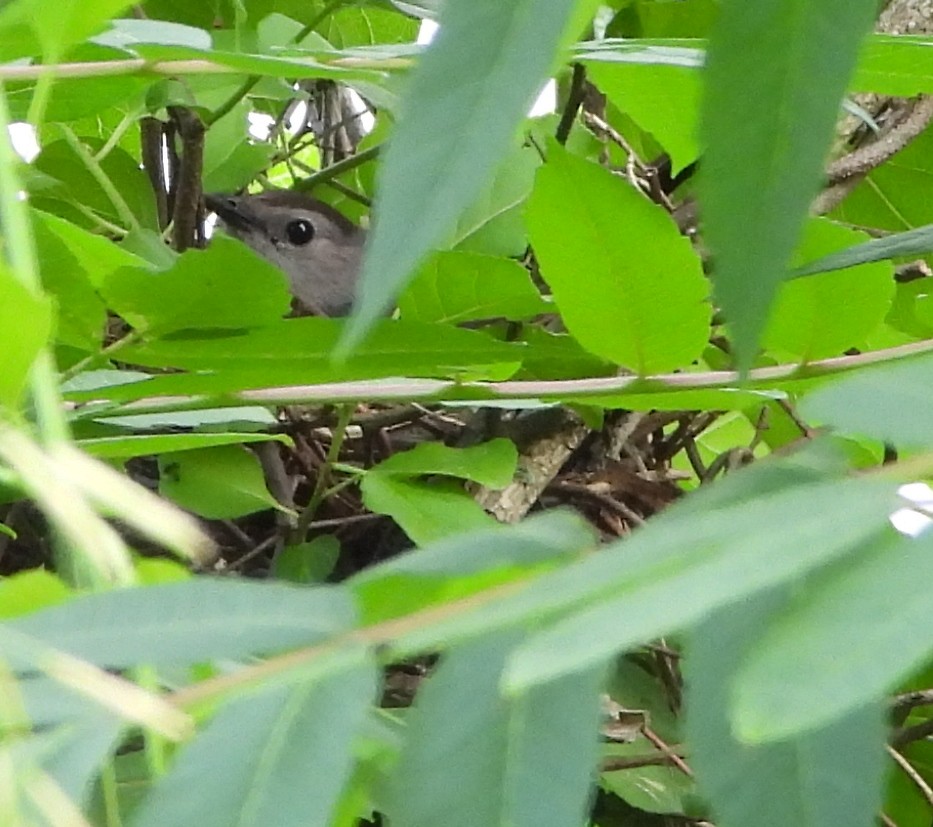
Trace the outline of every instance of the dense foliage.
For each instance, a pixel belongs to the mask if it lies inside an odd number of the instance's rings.
[[[933,806],[933,534],[899,534],[890,515],[924,521],[899,488],[933,476],[930,255],[933,36],[874,34],[877,0],[216,0],[212,3],[12,0],[0,6],[0,135],[15,121],[30,123],[41,151],[27,164],[0,140],[0,822],[4,825],[277,825],[663,825],[929,825]],[[240,243],[219,234],[205,245],[202,193],[274,187],[305,188],[370,228],[360,292],[351,318],[292,317],[284,276]],[[556,112],[527,116],[547,77],[557,78]],[[430,47],[414,45],[424,17],[441,23]]]

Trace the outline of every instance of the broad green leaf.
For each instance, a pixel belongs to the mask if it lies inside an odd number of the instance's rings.
[[[681,236],[670,216],[623,180],[596,165],[574,157],[552,142],[549,147],[547,164],[538,172],[535,189],[526,211],[532,243],[541,266],[541,274],[553,291],[555,302],[570,333],[589,351],[643,374],[674,369],[688,364],[702,353],[709,334],[708,284],[703,276],[700,262],[687,239]]]
[[[65,602],[71,597],[72,591],[59,577],[43,569],[29,569],[6,577],[0,580],[0,618],[9,618],[27,614],[43,608]]]
[[[719,610],[691,632],[684,674],[688,693],[687,740],[691,745],[690,762],[715,812],[715,821],[723,827],[785,827],[790,824],[806,827],[835,827],[840,824],[867,827],[875,823],[880,804],[883,761],[884,724],[880,704],[854,710],[834,723],[788,739],[760,745],[742,744],[733,735],[731,689],[743,659],[761,649],[761,633],[782,600],[773,592]],[[832,671],[837,651],[830,660],[823,660],[815,671],[806,671],[796,662],[783,677],[783,686],[804,688],[821,674]],[[796,640],[797,651],[806,650],[807,639]]]
[[[15,409],[26,386],[29,370],[42,349],[47,345],[52,335],[54,321],[52,304],[48,297],[34,294],[17,280],[9,270],[5,261],[0,261],[0,352],[2,356],[2,369],[0,373],[0,404]]]
[[[527,246],[527,233],[524,222],[523,205],[532,189],[536,170],[541,166],[542,160],[536,148],[530,145],[523,145],[510,151],[499,166],[491,183],[459,217],[450,245],[462,251],[493,255],[519,257],[523,255]]]
[[[643,129],[649,132],[671,156],[675,173],[695,160],[699,153],[696,133],[700,98],[701,82],[699,74],[694,69],[661,65],[652,65],[593,63],[588,68],[588,76],[618,109],[630,117]]]
[[[325,675],[311,674],[282,685],[273,683],[247,696],[227,703],[213,716],[201,734],[181,752],[171,770],[158,781],[131,820],[132,827],[162,827],[195,823],[203,827],[267,827],[296,827],[331,823],[332,813],[351,772],[354,757],[353,744],[377,691],[378,669],[363,652],[352,652],[324,666]]]
[[[248,117],[253,108],[246,102],[241,102],[233,111],[212,124],[205,137],[204,153],[203,192],[231,192],[241,190],[269,165],[276,148],[270,143],[250,140]]]
[[[89,249],[97,248],[97,242],[122,253],[111,241],[91,234],[57,217],[33,210],[33,228],[41,277],[44,289],[55,299],[58,315],[55,335],[58,342],[94,353],[100,349],[107,316],[107,307],[94,288],[93,278],[74,249],[56,230],[61,229],[83,235]],[[106,266],[104,258],[93,266],[95,270]]]
[[[894,364],[866,369],[838,380],[809,394],[801,403],[801,412],[808,420],[827,423],[845,432],[875,437],[895,444],[916,447],[933,446],[933,412],[930,389],[933,385],[933,357],[924,356]]]
[[[689,800],[696,794],[694,781],[686,776],[681,769],[668,765],[631,768],[613,772],[601,772],[600,787],[618,797],[637,809],[645,812],[678,815],[684,814]],[[655,750],[643,737],[632,743],[606,745],[603,759],[624,758],[634,756],[642,756]],[[655,723],[652,717],[651,725],[654,730]]]
[[[891,304],[895,288],[893,266],[887,263],[873,263],[850,269],[816,275],[780,285],[770,319],[761,338],[767,348],[807,361],[834,356],[862,343],[863,339],[882,322]],[[797,252],[797,258],[812,258],[827,250],[839,248],[867,236],[821,219],[812,219],[805,227],[803,241]]]
[[[895,535],[892,528],[888,536],[868,545],[860,555],[833,566],[816,577],[807,580],[759,638],[739,670],[734,688],[733,725],[738,737],[751,743],[775,741],[826,724],[867,705],[880,705],[887,692],[933,656],[933,642],[929,633],[929,621],[933,614],[933,595],[928,587],[933,576],[933,535],[929,531],[916,538]],[[801,677],[788,682],[790,673]]]
[[[514,580],[573,559],[589,550],[594,540],[591,528],[572,512],[550,511],[510,526],[497,524],[435,542],[413,553],[404,554],[356,574],[348,583],[359,598],[366,622],[374,622],[412,612],[439,602],[467,596],[485,588]]]
[[[105,667],[124,668],[140,664],[182,665],[221,659],[236,659],[318,643],[352,628],[357,614],[348,593],[336,586],[315,588],[235,579],[222,580],[203,576],[181,582],[112,591],[80,596],[63,605],[46,608],[9,623],[14,630],[38,638],[45,643]]]
[[[69,45],[79,43],[102,28],[109,19],[132,4],[126,0],[97,0],[93,4],[79,0],[13,0],[0,11],[0,39],[5,44],[2,51],[4,61],[21,56],[32,56],[39,52],[53,61],[59,57]]]
[[[467,321],[494,319],[498,317],[514,320],[528,319],[536,315],[549,312],[552,308],[541,296],[531,280],[527,270],[518,263],[509,259],[459,252],[442,252],[431,258],[422,268],[399,299],[399,307],[405,320],[457,324]]]
[[[911,97],[921,93],[933,93],[933,59],[929,48],[933,40],[928,34],[918,34],[909,36],[875,33],[866,43],[861,53],[857,71],[850,86],[856,91],[875,92],[884,95]]]
[[[308,542],[284,547],[273,561],[272,574],[278,579],[295,583],[308,584],[323,583],[332,572],[341,552],[340,542],[332,535],[321,535]]]
[[[561,827],[583,823],[598,752],[599,691],[604,671],[599,667],[533,688],[519,697],[505,698],[501,692],[502,671],[509,652],[520,639],[515,633],[501,634],[448,651],[438,669],[421,691],[409,719],[408,735],[398,764],[390,778],[386,810],[392,823],[409,827],[434,827],[439,812],[446,813],[444,820],[454,827],[513,824]]]
[[[519,343],[498,342],[482,332],[423,323],[382,321],[364,346],[348,361],[338,366],[332,365],[329,360],[344,324],[342,320],[307,317],[281,320],[261,328],[219,336],[178,335],[158,341],[124,348],[121,355],[128,362],[156,367],[167,366],[200,371],[235,369],[242,374],[255,373],[253,387],[408,375],[445,376],[490,368],[493,376],[503,379],[514,373],[526,349]]]
[[[718,0],[684,0],[658,3],[653,0],[635,0],[630,3],[624,3],[607,28],[607,35],[634,38],[682,38],[706,36],[718,16],[719,6]]]
[[[574,5],[558,0],[516,0],[505,4],[497,0],[475,0],[469,3],[446,3],[442,9],[441,29],[414,72],[406,93],[404,112],[381,165],[375,210],[380,217],[370,237],[359,289],[357,310],[340,344],[344,355],[361,340],[378,316],[386,310],[430,248],[449,236],[462,212],[486,186],[547,75],[563,36],[575,13]]]
[[[243,447],[226,445],[183,452],[162,454],[159,458],[160,481],[159,492],[186,509],[209,519],[230,519],[270,508],[283,508],[267,489],[262,468],[256,455]]]
[[[445,480],[428,483],[391,475],[368,474],[360,484],[364,503],[372,512],[390,515],[416,544],[422,545],[454,535],[486,528],[495,521],[463,488],[461,484],[450,480]]]
[[[759,0],[753,3],[732,0],[724,4],[710,43],[705,77],[706,94],[701,123],[704,152],[700,183],[705,235],[715,263],[713,278],[716,298],[728,320],[738,365],[745,370],[752,364],[777,286],[800,236],[809,204],[821,184],[822,167],[832,138],[839,105],[853,69],[862,37],[869,31],[878,7],[875,0]]]
[[[237,329],[260,326],[280,320],[290,309],[290,299],[284,275],[274,266],[240,242],[218,235],[207,250],[189,250],[182,254],[171,269],[156,273],[140,268],[122,268],[105,276],[100,290],[110,306],[137,329],[151,335],[189,328],[218,328]]]
[[[933,222],[933,207],[927,197],[933,170],[931,155],[933,151],[933,133],[928,130],[923,132],[887,161],[869,172],[832,213],[831,217],[846,223],[878,230],[885,230],[897,233],[925,226]],[[904,235],[905,249],[898,255],[913,255],[912,242],[921,240],[911,235]],[[897,236],[891,239],[878,239],[875,243],[883,247],[889,243],[898,245]],[[916,252],[930,252],[928,248]]]
[[[375,466],[366,476],[414,476],[438,474],[466,479],[493,488],[502,488],[509,484],[514,476],[517,460],[517,452],[513,443],[506,439],[498,438],[475,446],[464,448],[453,448],[438,442],[424,442],[409,450],[397,453]]]
[[[31,203],[42,210],[66,217],[79,225],[96,229],[93,222],[70,205],[77,202],[103,219],[127,230],[130,228],[108,194],[66,140],[58,140],[43,146],[33,164],[34,170],[51,178],[57,184],[50,188],[46,179],[41,186],[30,186]],[[135,159],[120,148],[113,148],[99,164],[137,221],[145,228],[157,229],[158,223],[153,192],[148,178]],[[103,147],[103,141],[97,138],[79,137],[93,155]]]

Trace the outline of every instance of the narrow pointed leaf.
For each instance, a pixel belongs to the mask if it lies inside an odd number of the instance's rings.
[[[443,5],[440,32],[415,71],[404,102],[404,112],[380,167],[375,212],[377,217],[369,242],[355,314],[340,344],[344,354],[361,339],[373,322],[387,309],[431,247],[450,237],[461,214],[485,188],[546,78],[562,36],[568,26],[576,5],[562,0],[474,0]]]
[[[798,239],[810,202],[820,187],[822,170],[846,85],[855,66],[861,39],[868,31],[877,9],[876,0],[759,0],[726,2],[709,46],[706,76],[706,96],[701,121],[704,144],[701,200],[707,240],[713,255],[715,295],[730,324],[738,365],[745,370],[751,365],[774,294]]]

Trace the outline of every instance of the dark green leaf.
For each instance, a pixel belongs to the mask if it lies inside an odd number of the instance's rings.
[[[898,536],[891,530],[882,539],[867,546],[862,553],[805,582],[788,606],[758,638],[737,675],[734,691],[734,728],[739,738],[752,743],[773,741],[824,725],[867,705],[879,705],[888,691],[930,659],[933,649],[928,620],[933,616],[933,595],[928,587],[933,577],[933,535],[928,531],[917,538]],[[802,677],[788,682],[790,673]]]
[[[196,740],[183,749],[172,769],[157,783],[133,817],[132,827],[162,827],[195,823],[203,827],[268,827],[305,827],[310,824],[328,824],[354,763],[353,743],[377,690],[377,668],[364,655],[358,652],[323,665],[324,676],[312,673],[285,685],[271,684],[248,696],[223,705]]]
[[[380,168],[375,208],[381,219],[375,224],[363,268],[357,311],[342,341],[344,352],[350,350],[391,303],[429,249],[449,236],[463,210],[476,198],[487,183],[544,81],[574,8],[561,0],[515,0],[506,4],[497,0],[475,0],[469,3],[446,3],[443,8],[440,33],[417,67],[407,91],[405,111]]]
[[[933,387],[933,357],[924,356],[895,364],[872,368],[857,372],[812,392],[802,401],[802,414],[809,419],[830,424],[843,431],[870,436],[900,445],[926,447],[933,445],[933,409],[930,392]]]
[[[397,453],[380,463],[367,473],[367,477],[378,476],[414,476],[438,474],[466,479],[493,488],[503,488],[511,482],[516,469],[517,453],[515,446],[509,440],[500,438],[467,448],[453,448],[437,442],[425,442],[405,451]]]
[[[314,644],[351,628],[357,618],[353,603],[346,592],[334,586],[315,588],[232,579],[224,580],[200,577],[183,582],[89,594],[10,622],[11,628],[102,666],[120,668],[141,664],[188,664],[221,659],[234,659]]]
[[[706,97],[702,121],[702,137],[706,146],[701,174],[704,233],[715,262],[713,277],[716,296],[729,322],[738,364],[745,370],[752,364],[775,292],[800,235],[810,201],[820,187],[823,164],[830,144],[842,96],[854,67],[861,38],[868,32],[877,10],[876,0],[826,0],[818,4],[805,0],[759,0],[753,4],[734,0],[725,4],[710,44],[706,73]]]
[[[834,827],[842,823],[858,827],[874,825],[881,797],[884,727],[880,704],[856,710],[836,722],[792,739],[754,746],[740,743],[733,734],[730,689],[743,659],[761,648],[761,632],[782,600],[774,592],[719,610],[692,632],[685,667],[689,709],[686,734],[691,747],[691,763],[722,827],[785,827],[790,824],[812,827]],[[833,660],[823,660],[815,672],[802,670],[797,663],[783,677],[783,685],[803,688],[819,675],[832,671]],[[807,650],[798,639],[797,651]]]
[[[515,823],[558,827],[583,823],[597,751],[598,693],[604,671],[598,667],[533,689],[519,697],[507,699],[501,695],[502,670],[508,654],[520,638],[513,634],[500,634],[449,652],[431,680],[423,687],[409,722],[408,738],[390,782],[387,810],[392,823],[409,827],[434,827],[439,811],[451,827]],[[414,788],[425,791],[420,795],[411,795]]]

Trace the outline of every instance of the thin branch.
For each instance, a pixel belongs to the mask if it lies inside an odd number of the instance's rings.
[[[574,122],[585,97],[585,89],[586,75],[585,66],[576,62],[573,66],[571,83],[565,107],[555,133],[556,141],[562,145],[566,144]]]
[[[880,139],[857,149],[832,163],[827,172],[828,187],[816,198],[810,211],[816,215],[826,214],[836,207],[868,173],[880,166],[903,149],[924,131],[933,119],[933,96],[919,96],[902,121]]]
[[[886,349],[799,364],[783,364],[750,370],[745,380],[735,371],[660,374],[644,377],[632,375],[565,380],[485,382],[462,382],[454,380],[407,378],[367,380],[246,390],[220,396],[209,395],[148,397],[117,405],[106,399],[66,404],[70,410],[86,409],[88,417],[99,418],[118,415],[199,409],[206,405],[229,407],[252,405],[282,406],[312,404],[340,404],[354,402],[430,402],[453,398],[465,403],[481,404],[485,401],[531,399],[546,401],[578,400],[615,394],[708,389],[771,389],[776,382],[798,381],[841,374],[865,366],[890,362],[933,351],[933,338]]]
[[[887,752],[919,790],[929,806],[933,807],[933,789],[906,758],[890,746],[886,746]]]
[[[331,165],[308,177],[297,182],[294,189],[300,191],[307,191],[320,184],[329,182],[340,175],[365,163],[376,158],[381,150],[381,145],[375,145]]]

